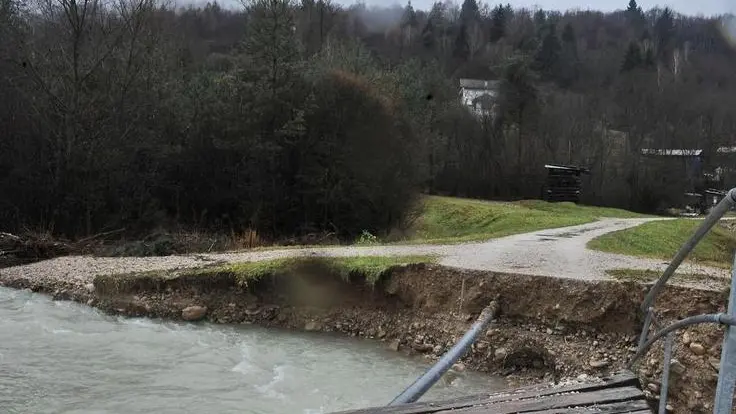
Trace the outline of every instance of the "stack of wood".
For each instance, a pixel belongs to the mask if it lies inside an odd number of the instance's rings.
[[[546,183],[543,190],[542,198],[547,201],[556,202],[572,202],[576,203],[580,201],[582,186],[581,174],[588,174],[591,172],[586,168],[574,166],[556,165],[544,165],[548,172]]]

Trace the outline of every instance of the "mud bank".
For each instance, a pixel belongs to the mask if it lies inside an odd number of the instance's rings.
[[[316,261],[308,261],[287,270],[273,270],[247,280],[231,268],[215,267],[194,270],[160,271],[134,274],[97,276],[92,284],[10,278],[0,279],[3,285],[51,294],[57,299],[78,301],[117,314],[191,320],[207,320],[217,323],[254,323],[262,326],[333,332],[383,341],[392,349],[436,359],[452,346],[472,323],[482,308],[498,295],[501,306],[501,316],[457,366],[455,370],[470,369],[506,376],[512,384],[538,383],[583,375],[597,376],[621,370],[633,355],[641,322],[638,308],[647,288],[634,282],[600,281],[595,282],[453,269],[435,265],[394,266],[369,283],[361,272],[340,274]],[[669,402],[676,413],[708,412],[711,407],[715,382],[713,366],[720,354],[722,331],[717,328],[695,328],[678,338]],[[667,318],[677,319],[694,314],[716,312],[724,309],[726,294],[721,292],[669,287],[657,303]],[[658,394],[662,362],[660,345],[636,367],[645,391],[654,403]]]

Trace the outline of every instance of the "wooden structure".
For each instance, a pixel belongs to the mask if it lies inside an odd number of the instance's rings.
[[[564,385],[536,386],[527,387],[495,393],[463,397],[442,401],[417,403],[387,407],[373,408],[343,412],[339,414],[425,414],[429,413],[446,414],[499,414],[522,413],[550,414],[577,413],[605,413],[612,414],[619,413],[652,414],[651,409],[646,401],[638,380],[631,372],[627,371],[596,381]]]
[[[725,191],[709,188],[701,192],[689,192],[684,194],[685,202],[685,211],[684,215],[695,215],[708,214],[712,208],[716,206],[727,194]]]
[[[555,165],[544,165],[548,173],[542,196],[543,200],[557,202],[579,202],[581,193],[581,174],[590,174],[589,169],[575,166]]]

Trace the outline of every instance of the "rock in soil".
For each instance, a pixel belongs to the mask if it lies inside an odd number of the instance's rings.
[[[400,347],[400,341],[399,339],[395,339],[389,343],[389,349],[393,350],[394,351],[398,351]]]
[[[320,327],[318,323],[314,321],[310,321],[306,323],[304,327],[304,330],[309,331],[316,331],[320,329]]]
[[[603,359],[604,360],[591,360],[589,363],[590,367],[598,369],[599,368],[603,368],[609,365],[611,363],[607,360]]]
[[[466,365],[461,362],[457,362],[459,363],[455,363],[452,367],[452,369],[458,372],[462,372],[466,370]]]
[[[677,375],[681,375],[686,371],[686,367],[676,359],[672,358],[670,365],[670,368],[673,373]]]
[[[183,309],[181,314],[183,319],[186,321],[196,321],[200,320],[204,318],[207,312],[207,308],[202,306],[190,306]]]
[[[697,355],[704,355],[706,351],[705,350],[704,346],[702,344],[695,342],[691,342],[693,343],[690,343],[689,347],[692,352]]]

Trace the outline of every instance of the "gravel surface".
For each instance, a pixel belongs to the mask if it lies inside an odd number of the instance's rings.
[[[197,267],[213,263],[244,262],[303,256],[326,257],[390,255],[435,255],[440,257],[440,265],[469,269],[498,271],[534,275],[592,280],[609,278],[605,270],[619,268],[665,270],[667,261],[640,258],[587,250],[586,243],[594,238],[607,233],[636,226],[645,222],[658,219],[603,219],[593,223],[521,234],[482,242],[448,245],[418,245],[354,246],[254,251],[155,257],[135,257],[107,258],[84,256],[66,256],[26,265],[0,269],[0,279],[6,281],[15,279],[36,280],[56,279],[83,285],[91,282],[95,275]],[[686,263],[679,268],[682,272],[705,273],[715,276],[728,277],[729,271]]]

